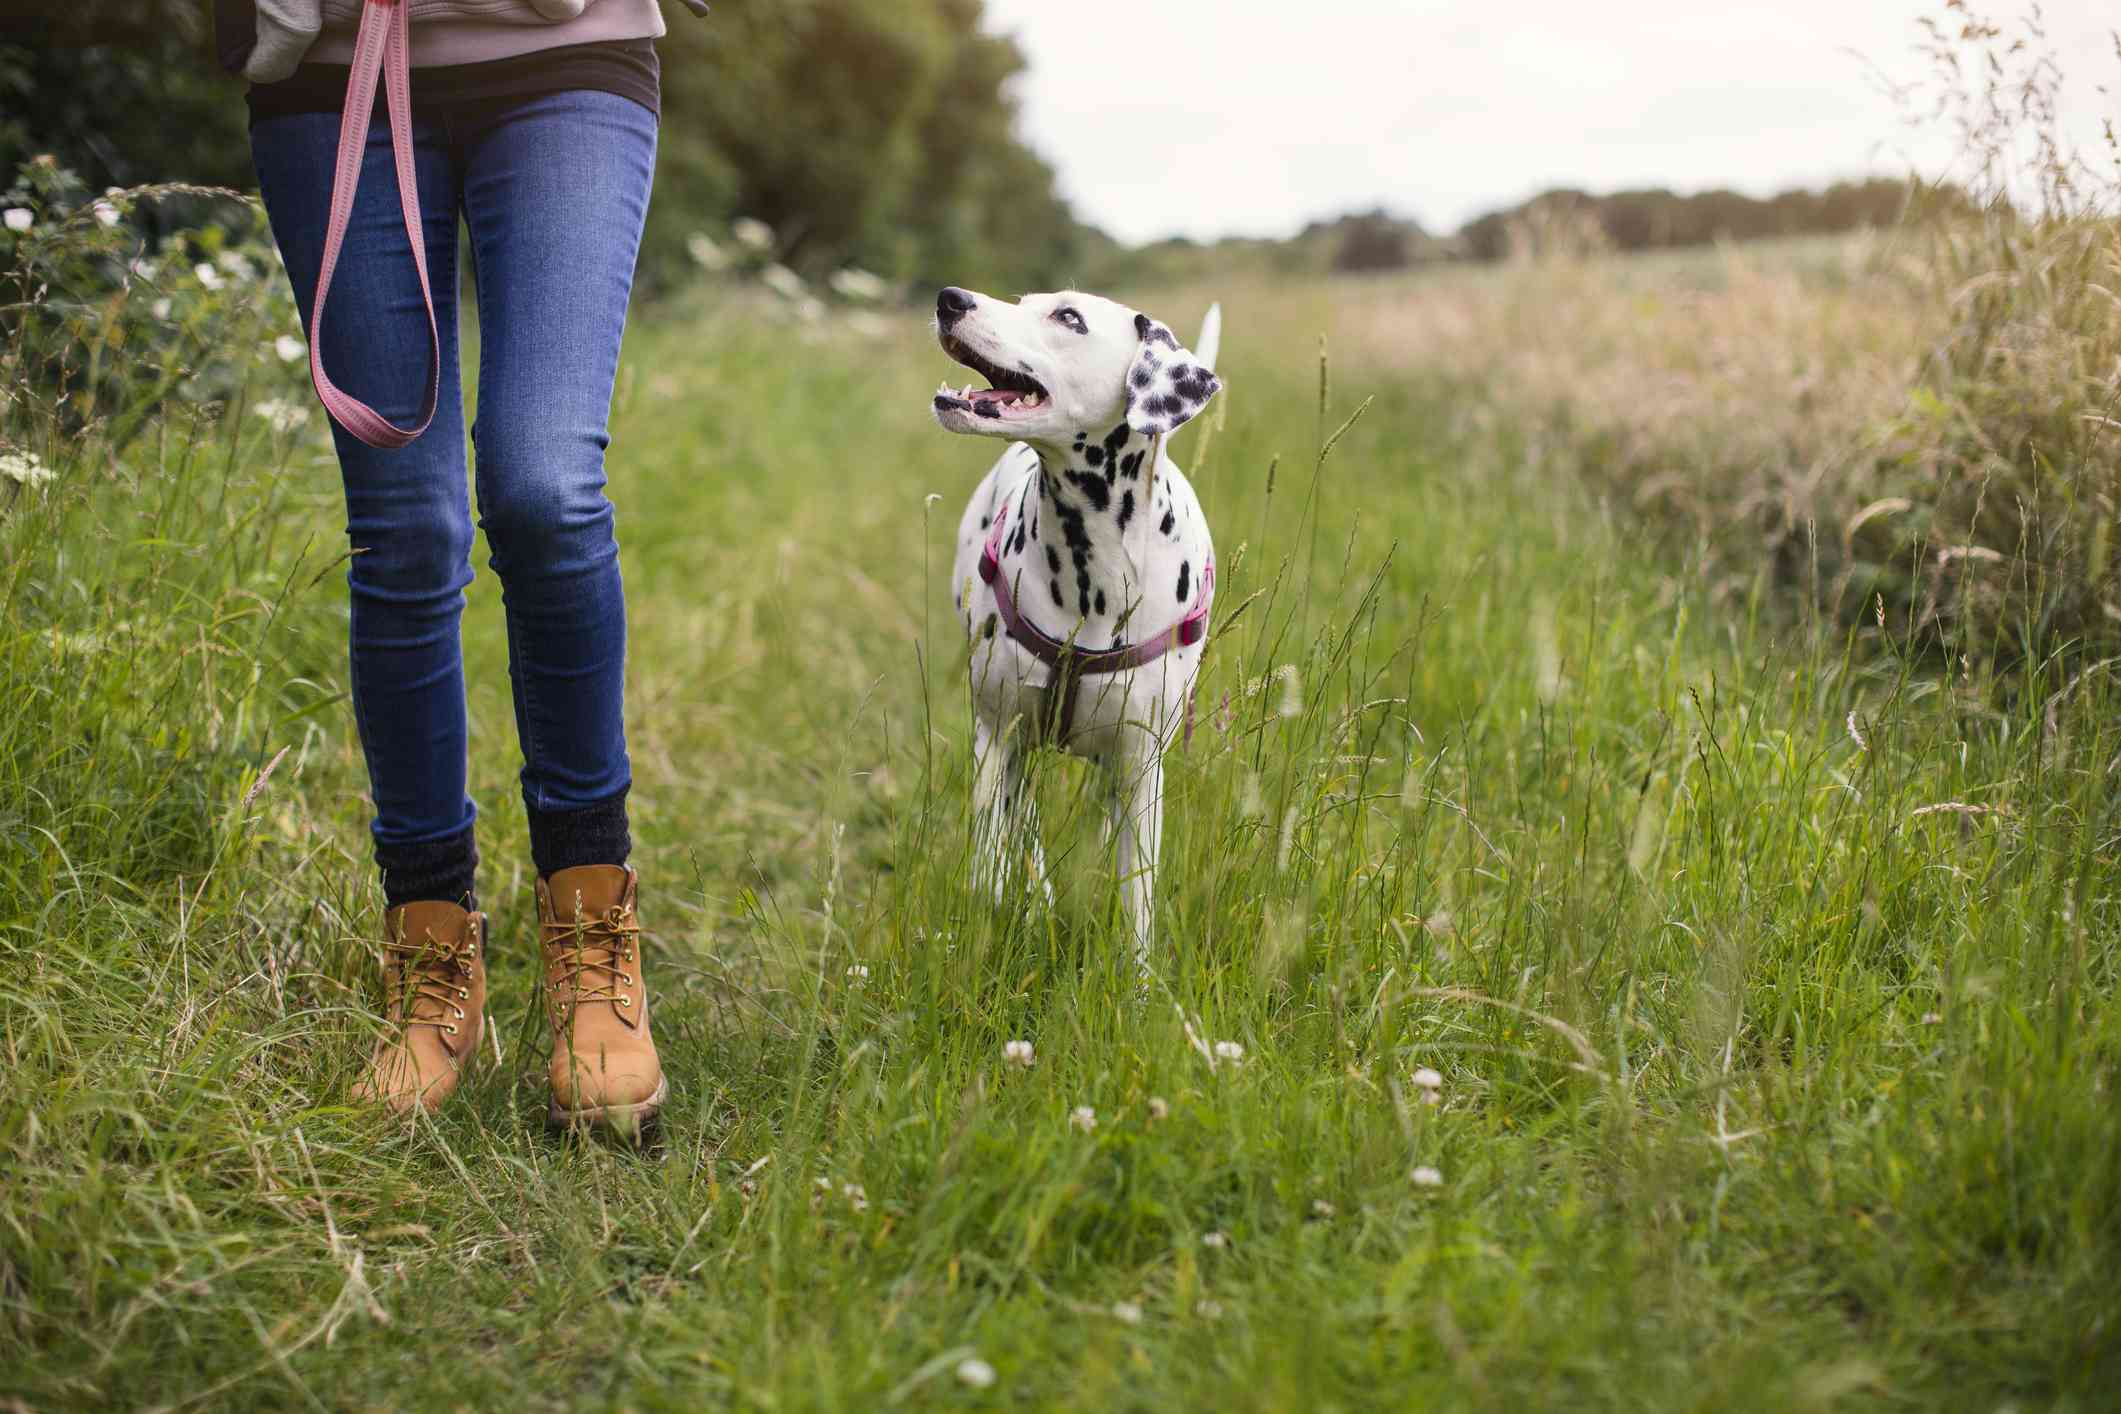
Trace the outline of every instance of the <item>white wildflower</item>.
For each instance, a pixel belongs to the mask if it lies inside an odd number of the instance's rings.
[[[1161,1097],[1152,1096],[1148,1101],[1148,1112],[1152,1121],[1160,1121],[1167,1118],[1169,1114],[1169,1106],[1167,1101]]]
[[[1923,1014],[1921,1021],[1923,1025],[1940,1025],[1943,1019],[1941,1013],[1932,1011]]]
[[[1217,1058],[1235,1065],[1242,1065],[1245,1052],[1243,1045],[1237,1042],[1225,1040],[1216,1042],[1213,1049]]]
[[[284,363],[292,363],[304,357],[307,351],[307,347],[303,340],[292,335],[283,334],[275,339],[272,346],[277,357]]]
[[[1314,1199],[1311,1208],[1312,1214],[1316,1217],[1323,1219],[1329,1219],[1335,1216],[1335,1208],[1330,1202],[1324,1199]]]
[[[846,971],[846,977],[859,983],[864,982],[870,977],[870,969],[864,964],[857,963],[849,966]]]
[[[747,248],[756,251],[764,251],[771,248],[774,243],[774,233],[772,228],[764,222],[748,217],[738,219],[732,223],[731,232],[736,241]]]
[[[220,268],[233,278],[241,282],[253,281],[257,275],[256,269],[248,259],[240,251],[222,251],[216,258]]]
[[[0,216],[8,230],[16,232],[25,232],[31,229],[34,222],[34,214],[29,208],[13,207],[5,210]]]
[[[693,232],[686,238],[685,245],[688,256],[700,267],[711,272],[719,272],[727,269],[731,262],[730,257],[722,247],[703,232]]]
[[[807,288],[801,276],[783,264],[776,262],[767,265],[760,271],[759,278],[762,284],[790,301],[800,301],[807,296]]]
[[[850,267],[835,271],[829,279],[830,288],[844,299],[860,302],[874,302],[882,299],[889,288],[881,277],[862,269]]]
[[[151,306],[151,315],[158,320],[166,320],[170,315],[173,307],[172,300],[166,296],[154,301]]]
[[[121,213],[118,207],[108,200],[98,199],[91,204],[91,212],[98,223],[105,227],[115,226],[121,220]]]
[[[992,1386],[996,1380],[996,1372],[989,1363],[976,1357],[968,1357],[956,1366],[956,1376],[963,1384],[976,1389],[984,1389]]]
[[[1132,1325],[1139,1325],[1143,1318],[1143,1311],[1140,1305],[1132,1302],[1123,1301],[1114,1303],[1110,1313],[1118,1320],[1125,1324]]]
[[[0,452],[0,477],[19,485],[34,489],[43,488],[54,479],[54,472],[33,453],[27,452]]]
[[[223,288],[226,283],[221,274],[209,263],[201,262],[194,267],[193,273],[203,287],[210,291],[217,291]]]
[[[1224,1310],[1220,1302],[1210,1298],[1203,1298],[1196,1303],[1195,1312],[1201,1319],[1212,1321],[1220,1319]]]
[[[1443,1078],[1437,1070],[1425,1066],[1416,1069],[1410,1077],[1413,1084],[1420,1091],[1423,1102],[1432,1105],[1440,1104]]]
[[[1436,1167],[1423,1165],[1415,1167],[1410,1174],[1410,1181],[1415,1187],[1432,1188],[1442,1187],[1443,1177]]]
[[[257,404],[253,410],[255,414],[264,419],[273,431],[283,433],[289,432],[303,425],[309,417],[309,408],[298,403],[280,399],[267,399]]]
[[[1201,1244],[1205,1247],[1216,1250],[1225,1249],[1229,1243],[1227,1235],[1219,1230],[1208,1232],[1201,1237]]]
[[[868,1202],[864,1188],[860,1184],[849,1183],[842,1186],[842,1195],[855,1212],[867,1211]]]
[[[1031,1068],[1035,1063],[1034,1044],[1025,1040],[1012,1040],[1004,1044],[1003,1053],[1005,1060],[1026,1069]]]
[[[142,257],[133,259],[129,264],[129,271],[132,276],[141,280],[151,282],[159,271],[158,262]]]
[[[1078,1106],[1071,1112],[1070,1121],[1072,1126],[1085,1133],[1093,1131],[1098,1123],[1094,1109],[1088,1106]]]

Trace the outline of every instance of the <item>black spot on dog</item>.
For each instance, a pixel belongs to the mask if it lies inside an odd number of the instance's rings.
[[[1057,550],[1050,544],[1046,544],[1045,549],[1045,557],[1051,572],[1057,575],[1060,570],[1060,560]]]
[[[1070,471],[1063,474],[1067,481],[1081,492],[1094,511],[1103,512],[1109,504],[1110,491],[1106,481],[1098,477]]]
[[[995,614],[990,613],[985,619],[982,632],[984,638],[991,640],[996,634],[998,620]]]
[[[1168,537],[1172,536],[1175,522],[1175,515],[1172,511],[1166,510],[1159,527],[1160,532]]]
[[[1104,462],[1105,452],[1102,446],[1091,445],[1084,449],[1084,456],[1089,467],[1094,468],[1101,466]]]
[[[1094,603],[1096,614],[1103,615],[1106,611],[1106,596],[1102,588],[1096,591]]]
[[[1136,389],[1145,389],[1152,383],[1152,376],[1148,367],[1137,364],[1130,375],[1130,381]],[[1075,450],[1081,450],[1082,442],[1078,442]]]
[[[980,521],[980,526],[983,530],[990,528],[991,520],[991,516],[987,515],[983,515]]]
[[[1123,494],[1117,516],[1117,528],[1122,531],[1126,529],[1135,510],[1135,501],[1134,492],[1130,489]]]
[[[1122,475],[1131,480],[1138,477],[1141,464],[1145,455],[1144,451],[1138,450],[1129,454],[1122,460],[1120,468]]]
[[[1059,580],[1055,578],[1050,581],[1050,591],[1054,602],[1057,607],[1065,608],[1065,601],[1062,594]]]
[[[1086,570],[1078,569],[1077,578],[1077,584],[1079,600],[1079,612],[1086,615],[1090,612],[1091,601],[1090,597],[1091,591],[1090,580]]]
[[[1186,602],[1189,596],[1191,575],[1189,561],[1182,561],[1177,581],[1176,596],[1180,603]]]

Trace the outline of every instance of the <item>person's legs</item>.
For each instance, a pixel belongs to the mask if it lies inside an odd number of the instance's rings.
[[[385,889],[385,1019],[391,1024],[354,1096],[401,1109],[436,1106],[456,1088],[463,1066],[478,1054],[484,1008],[483,921],[471,911],[476,862],[472,806],[466,791],[467,723],[459,628],[472,534],[467,493],[456,318],[458,173],[439,126],[416,124],[416,182],[441,344],[440,386],[434,419],[420,438],[394,451],[370,447],[333,425],[348,509],[352,701],[375,804],[374,841]],[[396,423],[410,422],[424,399],[429,375],[426,313],[405,233],[388,129],[381,121],[370,126],[360,183],[324,319],[323,360],[337,383]],[[278,116],[256,124],[251,137],[260,186],[304,323],[308,328],[324,246],[339,120],[335,113]]]
[[[480,326],[479,409],[473,431],[479,511],[502,587],[534,861],[541,876],[577,866],[624,864],[629,848],[624,798],[631,782],[623,722],[625,609],[604,466],[610,408],[635,261],[653,173],[657,131],[653,114],[627,98],[576,90],[514,103],[459,135],[465,149],[464,206],[471,237]]]
[[[467,727],[459,625],[470,568],[471,527],[467,495],[456,311],[459,179],[439,125],[415,125],[417,186],[441,345],[440,398],[425,434],[399,450],[374,449],[333,425],[349,511],[352,699],[375,806],[373,832],[388,901],[463,900],[472,892],[474,809],[466,791]],[[379,108],[327,310],[323,358],[339,385],[401,425],[416,416],[428,383],[426,314],[405,234],[388,133]],[[273,116],[254,125],[251,140],[263,198],[307,329],[328,219],[338,114]]]
[[[502,585],[541,926],[553,1047],[553,1124],[595,1123],[634,1132],[668,1094],[649,1024],[625,803],[630,777],[622,716],[626,621],[611,506],[604,493],[609,413],[635,260],[653,173],[657,125],[649,110],[613,94],[578,91],[543,96],[463,119],[464,197],[478,296],[482,356],[474,454],[480,515]]]

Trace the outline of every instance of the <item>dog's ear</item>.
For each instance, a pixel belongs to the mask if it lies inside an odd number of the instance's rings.
[[[1151,436],[1170,432],[1195,416],[1223,385],[1213,372],[1181,345],[1165,325],[1139,313],[1134,320],[1140,344],[1128,373],[1125,404],[1127,424],[1134,430]]]

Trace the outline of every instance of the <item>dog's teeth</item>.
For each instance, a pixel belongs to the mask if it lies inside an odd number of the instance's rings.
[[[1041,404],[1042,398],[1040,394],[1031,393],[1024,396],[1021,401],[1021,405],[1025,407],[1035,407]]]

